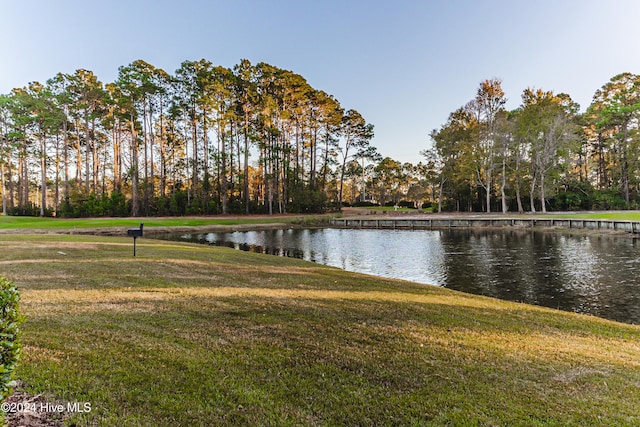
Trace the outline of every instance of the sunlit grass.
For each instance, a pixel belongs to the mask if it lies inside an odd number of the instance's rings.
[[[74,219],[4,216],[0,216],[0,229],[61,229],[119,227],[137,227],[142,221],[148,227],[189,227],[215,225],[264,224],[277,223],[288,223],[298,220],[297,216],[276,216],[270,217],[262,216],[230,217],[221,216],[199,217],[158,217],[136,218],[86,218]]]
[[[549,212],[545,214],[537,213],[529,213],[519,214],[516,212],[508,212],[505,216],[512,217],[518,217],[529,218],[533,217],[548,218],[564,218],[587,219],[598,219],[640,221],[640,211],[631,210],[629,211],[612,211],[576,212]],[[377,213],[383,213],[392,212],[396,209],[392,207],[362,207],[357,210],[368,210]],[[415,209],[404,208],[400,208],[396,211],[407,213],[423,213]],[[454,215],[458,217],[468,214],[464,212],[443,212],[439,215]],[[475,217],[482,216],[483,212],[475,212],[471,214]],[[486,214],[489,216],[498,216],[502,215],[499,211],[492,214]],[[431,213],[427,209],[425,213]]]
[[[369,210],[375,212],[392,212],[396,211],[401,212],[412,212],[417,213],[421,212],[420,210],[412,208],[400,207],[396,208],[393,206],[365,206],[367,207],[356,208],[359,209],[364,209]]]
[[[318,225],[327,220],[327,216],[315,215],[295,215],[277,216],[242,216],[232,217],[220,216],[198,217],[159,217],[137,218],[88,218],[72,219],[4,216],[0,216],[0,230],[63,230],[67,231],[77,229],[127,228],[136,227],[143,221],[148,231],[154,227],[189,227],[228,226],[266,224],[299,224]],[[538,216],[547,218],[551,217],[585,219],[604,219],[640,221],[640,211],[618,211],[616,212],[593,212],[557,213],[551,212],[545,215],[535,214]],[[394,207],[366,207],[362,209],[380,213],[394,212]],[[416,209],[398,208],[398,212],[409,213],[422,213]],[[511,212],[507,214],[511,217],[520,215]],[[523,218],[531,218],[532,214],[526,213]],[[475,212],[475,216],[482,214]]]
[[[92,413],[75,415],[70,421],[81,425],[166,426],[251,425],[636,425],[640,423],[640,327],[569,313],[464,294],[434,287],[355,274],[303,261],[218,248],[141,239],[137,258],[133,258],[129,239],[64,235],[0,236],[0,273],[17,283],[22,292],[22,309],[28,318],[23,328],[24,357],[17,374],[32,393],[43,393],[53,400],[92,402]]]
[[[552,215],[562,217],[567,217],[579,219],[600,219],[617,220],[640,221],[640,211],[618,211],[614,212],[579,212],[567,214],[550,214]]]

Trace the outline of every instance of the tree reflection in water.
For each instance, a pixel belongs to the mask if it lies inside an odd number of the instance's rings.
[[[637,245],[634,239],[611,236],[578,236],[511,229],[507,230],[466,229],[410,231],[393,230],[316,229],[312,230],[274,230],[195,234],[165,237],[175,240],[183,240],[230,247],[247,251],[299,258],[358,272],[442,286],[460,291],[589,314],[624,322],[640,324],[640,261],[637,256]]]

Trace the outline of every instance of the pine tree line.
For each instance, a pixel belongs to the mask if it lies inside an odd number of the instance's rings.
[[[344,110],[335,98],[323,91],[312,88],[301,75],[264,63],[252,64],[245,59],[231,69],[203,61],[185,61],[172,75],[141,60],[120,68],[116,82],[103,84],[92,71],[78,70],[73,74],[60,73],[43,84],[36,82],[0,97],[0,162],[4,213],[70,216],[118,216],[250,213],[318,212],[341,204],[346,163],[371,156],[373,129],[356,110]]]

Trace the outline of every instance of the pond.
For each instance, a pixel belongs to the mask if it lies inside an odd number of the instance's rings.
[[[223,233],[185,234],[168,238],[230,247],[247,251],[299,258],[352,271],[441,286],[460,291],[594,315],[623,322],[640,324],[640,263],[636,239],[607,236],[572,236],[561,234],[516,230],[478,230],[470,229],[409,231],[403,230],[311,229],[290,229]]]

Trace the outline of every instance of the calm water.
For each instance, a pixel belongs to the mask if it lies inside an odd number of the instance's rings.
[[[638,243],[633,239],[602,236],[579,237],[556,234],[520,231],[488,231],[464,230],[421,231],[322,229],[318,230],[278,230],[196,234],[172,236],[176,239],[230,247],[242,250],[294,257],[353,271],[441,286],[466,292],[595,315],[606,318],[640,325],[640,264]]]

